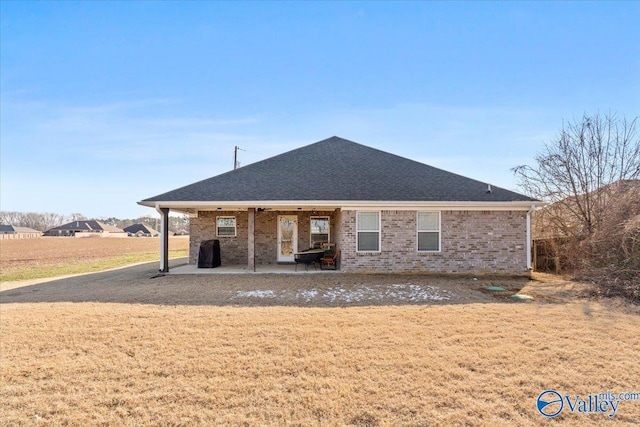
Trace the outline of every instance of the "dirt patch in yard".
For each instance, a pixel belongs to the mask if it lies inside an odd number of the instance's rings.
[[[2,303],[23,302],[99,302],[174,305],[255,306],[312,306],[325,307],[399,305],[488,303],[500,302],[519,303],[510,297],[517,293],[526,293],[543,302],[559,302],[576,296],[576,290],[568,285],[564,287],[542,281],[524,278],[411,275],[306,274],[174,275],[157,276],[157,263],[150,263],[123,269],[55,280],[43,283],[2,283],[0,295]],[[489,287],[503,287],[505,292],[490,292]]]

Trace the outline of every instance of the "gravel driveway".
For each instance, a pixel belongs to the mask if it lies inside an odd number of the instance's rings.
[[[98,302],[175,305],[190,305],[295,306],[354,306],[377,305],[485,303],[510,300],[487,291],[488,286],[500,286],[506,289],[509,295],[517,292],[530,282],[527,278],[451,277],[416,275],[303,274],[190,275],[175,275],[157,276],[157,262],[104,272],[52,280],[42,283],[3,283],[0,293],[0,303],[41,302]]]

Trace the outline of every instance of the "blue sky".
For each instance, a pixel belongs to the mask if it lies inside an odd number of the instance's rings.
[[[156,212],[137,205],[137,201],[232,169],[234,145],[241,146],[240,161],[242,166],[335,135],[510,189],[517,189],[511,167],[528,162],[555,136],[563,123],[600,110],[634,118],[640,111],[640,2],[400,2],[275,2],[0,2],[0,74],[1,210],[83,214],[89,217],[135,217]]]

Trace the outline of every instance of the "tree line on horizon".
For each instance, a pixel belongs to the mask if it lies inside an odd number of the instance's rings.
[[[0,211],[0,224],[22,227],[26,227],[43,232],[56,227],[75,221],[89,220],[89,218],[79,213],[73,213],[68,215],[53,213],[19,212],[11,211]],[[100,222],[123,229],[131,225],[139,223],[143,224],[160,231],[160,219],[149,216],[144,216],[132,219],[120,219],[115,217],[103,218],[90,218]],[[189,215],[169,216],[169,231],[176,232],[189,229]]]

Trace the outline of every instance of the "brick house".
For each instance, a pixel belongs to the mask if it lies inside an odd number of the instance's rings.
[[[37,230],[27,227],[16,226],[10,225],[0,225],[0,239],[23,239],[40,238],[43,233]]]
[[[130,236],[145,237],[156,237],[160,235],[158,231],[149,226],[150,225],[140,223],[136,223],[126,227],[122,230]]]
[[[196,263],[200,243],[205,240],[219,239],[223,264],[246,264],[252,271],[258,265],[292,262],[294,253],[324,242],[334,243],[341,252],[341,270],[345,272],[444,273],[483,273],[522,274],[531,269],[531,243],[530,214],[540,202],[529,197],[337,137],[331,138],[138,202],[142,205],[156,208],[162,215],[161,271],[168,271],[168,212],[172,210],[190,214],[190,263]]]
[[[43,236],[66,237],[127,237],[127,234],[123,230],[96,220],[76,220],[60,226],[52,228],[44,232]]]

